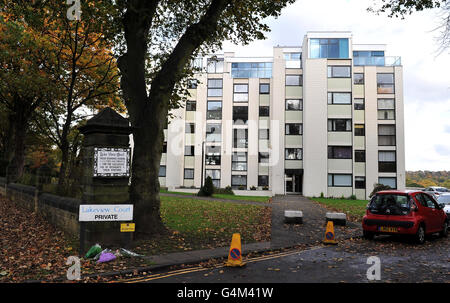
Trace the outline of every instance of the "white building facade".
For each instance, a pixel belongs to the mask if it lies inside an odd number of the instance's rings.
[[[363,45],[353,44],[351,32],[307,32],[301,46],[289,47],[274,47],[272,57],[235,57],[233,52],[199,59],[194,62],[204,71],[196,74],[198,84],[193,83],[189,90],[190,94],[185,107],[172,111],[173,116],[165,132],[165,146],[160,169],[160,185],[172,190],[179,188],[200,188],[207,176],[211,177],[215,186],[223,188],[230,186],[235,190],[246,190],[250,195],[262,191],[267,195],[298,193],[307,196],[346,197],[355,196],[359,199],[366,199],[377,182],[399,189],[405,189],[405,165],[403,79],[400,58],[386,56],[386,45]]]

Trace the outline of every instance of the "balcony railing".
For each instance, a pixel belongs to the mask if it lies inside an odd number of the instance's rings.
[[[401,57],[399,56],[389,56],[387,57],[354,57],[353,60],[353,64],[356,66],[400,66],[401,64]]]

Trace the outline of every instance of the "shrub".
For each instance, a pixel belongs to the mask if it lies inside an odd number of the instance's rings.
[[[387,190],[392,189],[390,186],[381,184],[374,184],[374,188],[372,192],[369,196],[370,198],[376,194],[378,192],[383,190]]]
[[[211,177],[208,176],[205,181],[205,185],[202,187],[198,193],[198,196],[212,196],[214,192],[214,188],[213,183]]]
[[[352,195],[347,198],[350,200],[356,200],[356,198],[357,200],[356,195]]]
[[[258,189],[254,186],[251,186],[250,189],[251,190],[255,190]]]
[[[231,187],[232,186],[228,186],[224,188],[217,188],[215,187],[214,189],[214,193],[217,194],[221,194],[234,195],[234,193]]]
[[[324,193],[322,192],[321,191],[320,198],[324,198]]]

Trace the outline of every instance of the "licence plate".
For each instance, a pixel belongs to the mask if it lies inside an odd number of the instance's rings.
[[[378,229],[379,231],[384,232],[390,232],[394,233],[398,232],[398,228],[396,227],[392,227],[380,226]]]

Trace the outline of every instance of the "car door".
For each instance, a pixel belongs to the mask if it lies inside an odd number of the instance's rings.
[[[427,207],[431,210],[430,215],[431,215],[430,226],[431,227],[433,231],[439,231],[442,225],[442,217],[440,211],[440,209],[434,199],[434,198],[429,195],[425,194],[423,195],[426,201],[427,205]]]
[[[430,232],[429,231],[434,229],[433,224],[433,218],[432,209],[428,207],[427,199],[426,198],[427,194],[421,193],[415,194],[415,198],[420,206],[420,214],[423,218],[426,226],[426,232]]]

